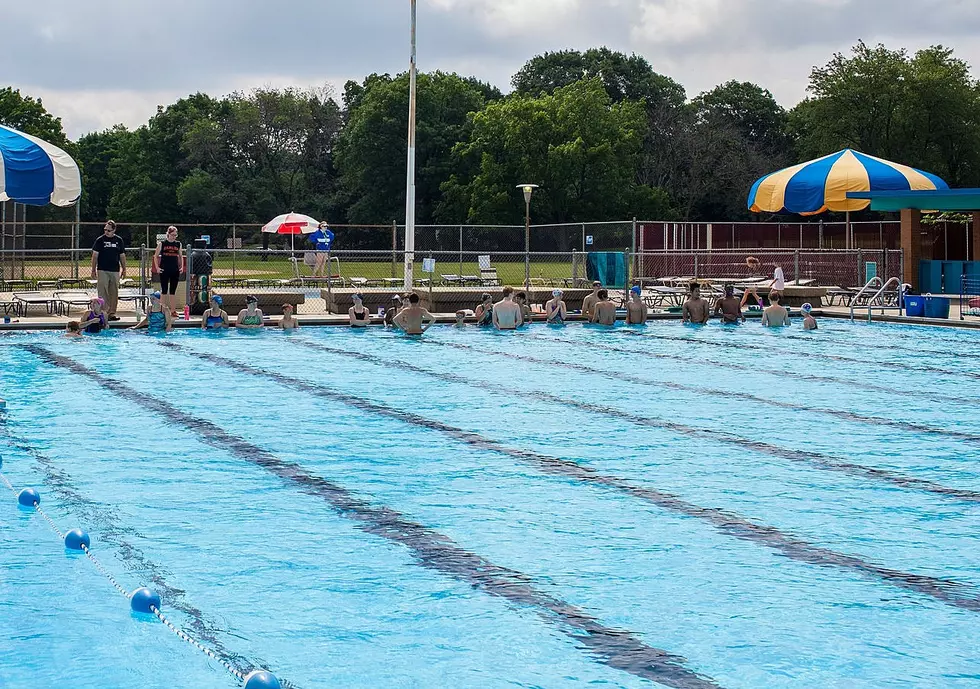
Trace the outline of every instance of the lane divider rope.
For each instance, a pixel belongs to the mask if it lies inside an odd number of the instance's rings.
[[[226,660],[220,657],[212,650],[189,635],[170,621],[157,605],[150,604],[148,608],[151,613],[181,640],[189,644],[219,664],[248,689],[277,689],[291,686],[286,682],[281,683],[271,674],[263,670],[254,670],[247,675],[239,671]],[[60,530],[52,518],[43,510],[38,499],[33,500],[31,505],[24,502],[16,489],[2,471],[0,471],[0,480],[17,499],[20,504],[26,507],[32,507],[34,511],[44,519],[49,526],[67,546],[67,535]],[[134,594],[123,587],[93,553],[85,541],[79,541],[77,549],[82,551],[93,565],[123,597],[132,602]],[[78,531],[85,538],[89,538],[82,532]],[[0,466],[2,466],[2,457],[0,457]]]

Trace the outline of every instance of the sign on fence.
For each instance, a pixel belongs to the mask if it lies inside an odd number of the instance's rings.
[[[594,236],[592,235],[587,235],[586,238],[586,245],[590,246],[594,244]]]
[[[434,258],[423,258],[423,272],[431,274],[435,272],[435,263],[436,263]]]

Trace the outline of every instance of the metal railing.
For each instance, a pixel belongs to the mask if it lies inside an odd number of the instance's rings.
[[[887,310],[896,310],[901,313],[904,300],[904,286],[898,277],[893,277],[884,282],[880,277],[876,276],[869,280],[867,284],[855,294],[850,303],[850,320],[854,320],[855,310],[867,308],[869,323],[872,319],[872,311],[880,308],[882,315]],[[889,288],[893,285],[897,288],[894,293],[889,294]],[[874,288],[878,288],[871,297],[867,296]]]

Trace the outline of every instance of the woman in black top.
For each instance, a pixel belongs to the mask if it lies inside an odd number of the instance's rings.
[[[180,275],[183,270],[183,256],[181,244],[177,240],[177,227],[171,226],[167,228],[166,239],[158,243],[154,256],[154,267],[158,273],[161,285],[162,305],[165,310],[169,310],[172,316],[177,316],[175,297]]]
[[[351,327],[367,327],[370,323],[370,314],[367,308],[363,304],[363,297],[359,294],[354,294],[352,298],[354,304],[349,310],[349,322]]]

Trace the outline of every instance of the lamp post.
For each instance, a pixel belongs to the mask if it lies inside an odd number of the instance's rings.
[[[415,213],[416,124],[416,88],[417,75],[416,52],[416,14],[417,0],[411,0],[411,40],[410,83],[408,129],[407,180],[404,269],[404,289],[408,291],[413,289],[414,283]]]
[[[530,203],[533,191],[539,187],[535,184],[521,184],[516,187],[523,191],[525,203],[525,282],[524,287],[526,291],[530,289],[530,262],[529,258],[530,228]]]

